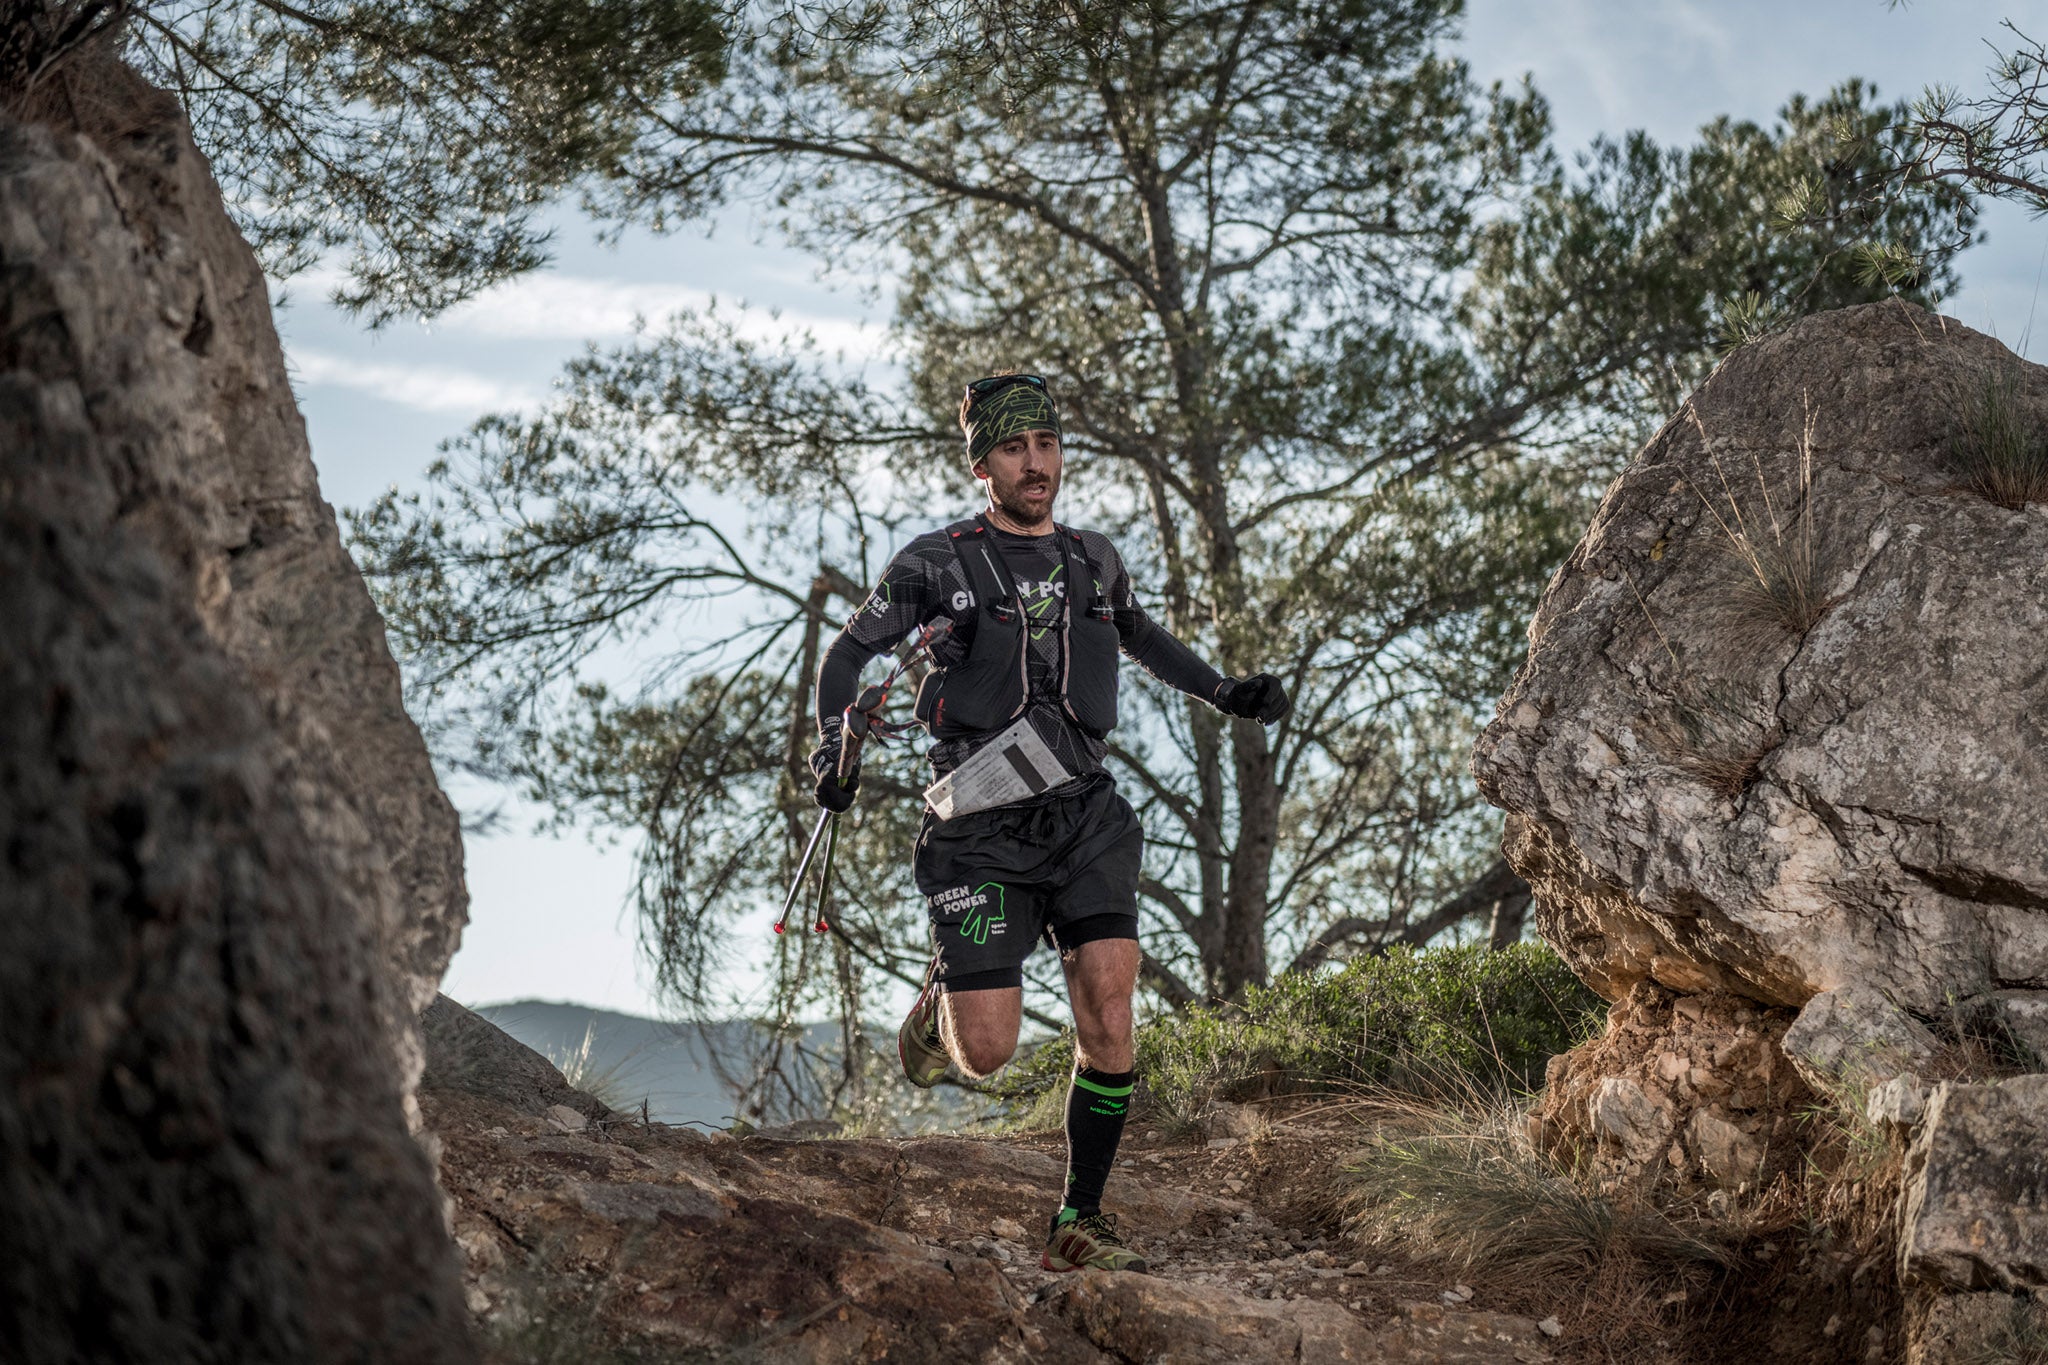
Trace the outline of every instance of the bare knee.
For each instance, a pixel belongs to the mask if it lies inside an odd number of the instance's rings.
[[[941,1039],[957,1067],[970,1079],[983,1079],[1001,1068],[1014,1056],[1021,1024],[1021,1010],[1000,997],[1004,992],[972,992],[958,995],[949,993],[941,1015]]]
[[[1111,939],[1088,942],[1079,946],[1065,963],[1076,1030],[1077,1062],[1083,1067],[1115,1074],[1131,1070],[1134,1065],[1132,996],[1140,958],[1138,945],[1131,940]]]
[[[1129,1070],[1133,1063],[1133,1019],[1130,1000],[1103,1001],[1097,1009],[1076,1012],[1076,1055],[1079,1066],[1116,1073]]]
[[[969,1079],[980,1080],[992,1075],[1010,1060],[1015,1051],[1015,1038],[965,1032],[956,1029],[944,1038],[949,1053],[958,1067]]]

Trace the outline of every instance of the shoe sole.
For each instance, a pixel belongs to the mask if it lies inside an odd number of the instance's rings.
[[[1069,1273],[1092,1268],[1113,1272],[1144,1273],[1148,1271],[1148,1263],[1141,1258],[1120,1267],[1091,1267],[1082,1263],[1055,1263],[1049,1253],[1041,1253],[1041,1269],[1055,1273]]]
[[[907,1079],[916,1087],[927,1090],[933,1088],[939,1075],[943,1075],[943,1069],[929,1080],[923,1080],[914,1072],[908,1059],[903,1041],[899,1035],[898,1044],[899,1064]]]
[[[904,1039],[903,1031],[900,1027],[897,1041],[899,1065],[908,1080],[917,1088],[930,1090],[944,1073],[945,1067],[942,1065],[932,1072],[929,1079],[920,1079],[909,1060]]]

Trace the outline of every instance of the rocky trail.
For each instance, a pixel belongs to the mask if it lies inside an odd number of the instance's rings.
[[[429,1013],[430,1060],[422,1108],[443,1143],[442,1181],[452,1198],[469,1306],[500,1360],[518,1360],[1535,1362],[1556,1359],[1546,1324],[1496,1307],[1443,1271],[1345,1250],[1331,1172],[1364,1131],[1341,1107],[1308,1110],[1242,1137],[1172,1136],[1140,1122],[1128,1138],[1109,1202],[1152,1265],[1152,1274],[1053,1274],[1040,1269],[1041,1221],[1063,1173],[1057,1137],[1019,1141],[957,1136],[854,1140],[697,1132],[624,1120],[565,1086],[551,1065],[446,1001]],[[460,1031],[462,1060],[449,1061],[450,1031]]]

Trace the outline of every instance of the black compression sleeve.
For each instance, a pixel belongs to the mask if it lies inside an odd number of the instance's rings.
[[[1180,691],[1212,703],[1223,676],[1168,631],[1151,620],[1140,607],[1134,604],[1113,612],[1123,651],[1159,680]]]
[[[820,661],[816,683],[816,704],[820,733],[824,732],[827,718],[837,720],[857,696],[861,674],[866,665],[880,652],[853,639],[847,631],[842,630],[831,642]]]

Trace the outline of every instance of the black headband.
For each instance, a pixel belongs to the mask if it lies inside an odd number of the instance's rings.
[[[1050,430],[1056,437],[1061,434],[1057,410],[1041,380],[1034,381],[1027,376],[1001,376],[1010,381],[986,390],[970,386],[970,400],[965,425],[971,461],[980,461],[1002,441],[1033,430]],[[987,385],[991,381],[977,381],[977,385]]]

